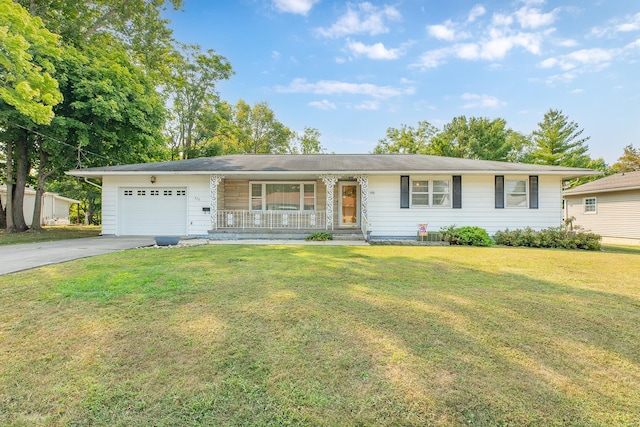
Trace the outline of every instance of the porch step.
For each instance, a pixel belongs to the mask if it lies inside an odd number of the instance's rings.
[[[210,230],[207,237],[211,240],[303,240],[310,235],[319,231],[323,232],[326,230],[307,229],[281,230],[277,229],[228,229]],[[358,230],[327,230],[333,237],[334,240],[348,241],[364,241],[364,235]]]

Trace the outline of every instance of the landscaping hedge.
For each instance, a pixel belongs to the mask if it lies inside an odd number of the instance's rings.
[[[454,225],[447,228],[443,228],[440,232],[444,241],[448,241],[452,245],[490,246],[493,244],[493,241],[485,229],[473,226],[457,227]]]
[[[601,236],[593,233],[578,229],[571,230],[566,227],[554,227],[545,229],[540,231],[536,231],[528,227],[524,229],[498,231],[494,237],[496,244],[508,246],[518,246],[540,248],[556,248],[571,249],[600,250],[601,246]]]

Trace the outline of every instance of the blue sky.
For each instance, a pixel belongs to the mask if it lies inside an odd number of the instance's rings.
[[[300,133],[306,125],[321,131],[321,141],[330,153],[369,153],[389,127],[413,126],[425,119],[439,128],[459,115],[506,119],[508,127],[526,134],[535,129],[549,108],[560,109],[585,132],[592,157],[603,157],[609,164],[616,161],[626,144],[640,145],[640,3],[636,0],[553,0],[477,1],[412,0],[353,2],[318,0],[186,0],[182,11],[167,12],[176,39],[214,50],[229,60],[236,74],[217,86],[222,99],[234,104],[240,98],[251,104],[267,101],[281,122]]]

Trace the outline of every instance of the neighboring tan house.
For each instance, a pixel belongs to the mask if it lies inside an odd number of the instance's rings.
[[[605,243],[614,243],[640,245],[640,171],[621,173],[602,178],[570,189],[563,192],[565,203],[565,218],[575,218],[573,223],[602,236]]]
[[[69,175],[102,179],[102,234],[107,235],[166,235],[235,238],[258,236],[265,231],[307,233],[317,230],[351,230],[372,239],[415,238],[420,224],[427,224],[430,232],[450,225],[483,227],[492,234],[501,229],[530,227],[538,229],[561,225],[562,219],[562,180],[594,174],[594,170],[419,155],[326,154],[322,155],[235,155],[164,162],[72,170]]]
[[[41,225],[70,225],[70,209],[71,205],[80,203],[81,201],[64,197],[56,193],[49,192],[45,192],[42,197],[41,220]],[[23,207],[23,213],[26,224],[31,227],[33,218],[33,214],[35,203],[36,191],[32,188],[27,187],[25,191]],[[6,207],[6,186],[0,186],[0,196],[3,208]]]

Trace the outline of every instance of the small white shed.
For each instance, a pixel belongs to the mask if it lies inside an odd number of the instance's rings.
[[[41,225],[70,225],[70,209],[71,205],[80,203],[81,201],[61,196],[57,193],[45,192],[42,197],[41,221]],[[32,188],[26,188],[25,192],[23,210],[24,218],[27,225],[31,226],[35,204],[36,191]],[[7,193],[6,186],[0,186],[0,197],[2,201],[2,207],[6,206],[6,195]]]

